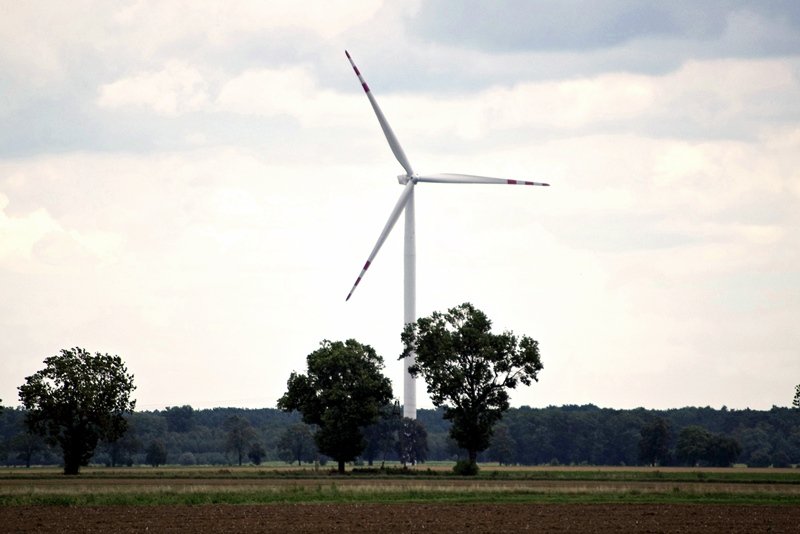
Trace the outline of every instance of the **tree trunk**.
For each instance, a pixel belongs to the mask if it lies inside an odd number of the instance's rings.
[[[469,450],[468,451],[468,458],[470,463],[472,464],[476,464],[477,460],[477,450],[471,449]]]
[[[338,473],[340,474],[344,474],[345,472],[345,462],[341,460],[339,461],[338,462]]]
[[[64,475],[78,475],[81,462],[81,455],[79,451],[75,451],[72,444],[66,443],[68,444],[62,444],[64,464]]]
[[[71,457],[74,455],[64,454],[64,475],[79,475],[80,462],[77,458]]]

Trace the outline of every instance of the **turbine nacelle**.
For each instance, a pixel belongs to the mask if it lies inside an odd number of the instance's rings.
[[[404,185],[405,185],[410,181],[414,181],[415,184],[417,181],[417,176],[415,172],[415,174],[410,176],[408,175],[398,175],[397,177],[399,184]]]

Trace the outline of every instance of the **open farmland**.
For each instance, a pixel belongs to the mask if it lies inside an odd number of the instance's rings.
[[[418,469],[414,475],[359,474],[341,477],[308,470],[234,469],[199,468],[187,469],[88,469],[81,476],[65,478],[52,469],[0,470],[0,522],[8,532],[202,531],[233,532],[397,532],[415,530],[489,532],[536,531],[627,532],[665,531],[792,532],[800,522],[800,471],[731,469],[724,470],[575,468],[483,469],[481,476],[471,479],[449,476],[445,470]]]

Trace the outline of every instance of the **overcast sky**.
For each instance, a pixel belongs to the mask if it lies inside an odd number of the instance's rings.
[[[416,187],[418,313],[424,315],[470,301],[489,315],[497,331],[508,329],[538,339],[544,366],[539,383],[514,391],[511,404],[537,406],[590,403],[615,408],[703,406],[758,409],[790,405],[800,368],[800,2],[788,1],[535,1],[93,2],[0,2],[0,397],[7,406],[17,404],[17,387],[61,349],[78,346],[123,357],[134,376],[139,410],[173,405],[274,407],[292,370],[305,371],[305,357],[324,340],[358,339],[382,354],[397,397],[401,396],[402,219],[349,303],[344,300],[401,191],[396,178],[402,172],[343,53],[349,49],[418,173],[456,172],[551,182],[551,188],[425,184]],[[420,383],[420,407],[431,407]]]

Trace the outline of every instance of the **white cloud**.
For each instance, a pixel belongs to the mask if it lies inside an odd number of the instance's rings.
[[[52,217],[43,207],[20,216],[10,216],[4,212],[9,202],[7,197],[0,192],[0,266],[8,270],[23,272],[27,270],[42,272],[51,272],[55,269],[68,270],[79,264],[81,269],[86,264],[106,265],[114,263],[118,259],[122,246],[122,241],[119,235],[105,231],[80,231],[68,228]]]
[[[195,111],[202,108],[208,101],[208,87],[203,77],[198,70],[184,63],[170,62],[163,69],[153,72],[144,72],[103,85],[99,89],[98,105],[103,108],[134,107],[151,108],[155,113],[174,116],[179,113]]]
[[[7,265],[9,261],[27,260],[31,258],[31,253],[35,244],[49,233],[62,231],[57,222],[53,220],[45,210],[40,208],[21,217],[10,217],[4,211],[8,204],[8,197],[0,193],[0,260]]]

